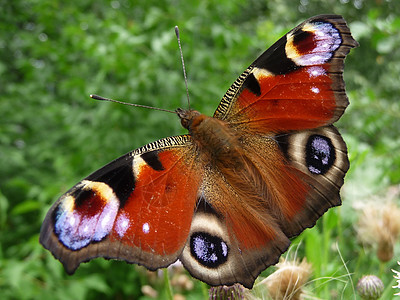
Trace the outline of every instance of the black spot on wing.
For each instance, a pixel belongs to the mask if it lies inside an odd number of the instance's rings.
[[[94,197],[94,193],[91,189],[87,190],[79,189],[80,188],[76,189],[72,192],[71,193],[71,197],[72,195],[75,199],[75,201],[74,202],[76,207],[78,207],[82,205],[85,201],[86,200],[91,198]]]
[[[223,237],[217,235],[211,234],[205,231],[201,230],[197,230],[190,234],[190,239],[189,243],[191,255],[193,259],[194,259],[202,265],[207,268],[216,268],[223,264],[228,260],[229,250],[228,244],[224,241]],[[221,214],[215,210],[211,204],[204,198],[200,197],[198,201],[196,209],[196,213],[200,213],[208,215],[212,215],[222,218]]]
[[[133,156],[130,154],[128,154],[115,160],[87,177],[86,180],[102,182],[110,186],[118,198],[120,202],[120,207],[122,208],[132,192],[135,187],[135,180],[133,172]]]
[[[245,80],[243,86],[249,90],[249,91],[258,96],[262,95],[261,94],[261,88],[258,81],[253,74],[249,74],[249,75]]]
[[[302,29],[299,29],[293,33],[293,44],[296,45],[310,37],[310,35],[312,35],[313,34],[307,31],[303,31]]]
[[[314,33],[308,31],[304,31],[300,29],[293,33],[293,44],[300,53],[303,54],[309,53],[316,48],[316,44],[314,40]]]
[[[220,237],[212,235],[206,232],[196,232],[191,235],[190,240],[190,248],[192,257],[202,265],[208,268],[216,268],[227,261],[229,250],[227,245]]]
[[[310,172],[317,175],[322,175],[326,173],[332,166],[336,158],[335,148],[329,138],[321,135],[313,135],[308,138],[306,149],[306,160],[307,166]]]
[[[141,158],[152,168],[157,171],[161,171],[165,169],[160,160],[159,159],[158,151],[156,150],[154,151],[146,152],[142,154],[141,153]]]
[[[286,35],[285,35],[274,44],[259,57],[253,64],[255,66],[259,68],[263,68],[276,75],[281,75],[289,73],[299,68],[292,60],[288,58],[286,54],[285,47],[287,42]]]

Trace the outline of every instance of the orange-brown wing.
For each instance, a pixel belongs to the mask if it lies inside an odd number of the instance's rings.
[[[230,123],[232,127],[237,127],[261,133],[268,133],[315,128],[331,124],[340,118],[348,104],[348,100],[344,88],[344,83],[342,75],[345,57],[352,47],[357,47],[357,43],[352,37],[349,29],[341,16],[333,15],[322,15],[308,19],[285,35],[253,62],[228,90],[214,114],[215,117]]]
[[[265,185],[266,192],[264,197],[269,205],[265,208],[272,214],[287,237],[292,237],[298,235],[306,228],[314,226],[317,220],[330,208],[341,204],[340,189],[344,182],[344,177],[349,167],[346,144],[335,127],[331,125],[314,129],[292,132],[272,137],[256,135],[244,138],[242,145],[249,161],[256,167]]]
[[[162,139],[135,150],[110,163],[81,181],[58,200],[49,211],[41,228],[40,241],[46,249],[50,250],[56,258],[60,260],[68,273],[73,273],[80,263],[96,257],[114,258],[140,264],[152,270],[167,266],[175,261],[182,251],[188,236],[201,180],[201,170],[194,165],[194,154],[190,136],[179,136]]]

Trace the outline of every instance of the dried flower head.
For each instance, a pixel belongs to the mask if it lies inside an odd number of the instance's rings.
[[[362,210],[357,229],[359,238],[362,242],[376,247],[377,255],[380,261],[385,262],[389,261],[393,257],[394,245],[400,234],[400,208],[393,202],[383,202],[385,203],[375,201],[370,203],[362,208]]]
[[[302,289],[309,279],[312,272],[312,268],[310,264],[304,259],[300,262],[297,260],[290,261],[282,258],[280,262],[276,265],[277,269],[275,272],[262,281],[267,286],[270,296],[274,299],[299,299],[303,291]]]
[[[181,291],[188,291],[193,289],[194,288],[194,284],[190,277],[188,275],[184,274],[174,274],[171,279],[171,284],[173,288],[178,290]]]
[[[141,290],[144,295],[149,297],[150,298],[154,298],[155,300],[158,296],[158,293],[154,288],[149,285],[145,285],[141,287]]]
[[[395,273],[394,278],[396,279],[397,283],[397,285],[396,286],[392,286],[392,288],[396,289],[400,289],[400,272],[392,269],[392,273],[393,272]],[[393,295],[397,296],[400,296],[400,292],[399,292]],[[397,263],[400,265],[400,264],[399,260]]]
[[[371,300],[379,299],[382,294],[384,290],[384,285],[381,279],[374,275],[365,275],[358,281],[357,286],[357,291],[362,299]]]
[[[244,299],[245,289],[242,285],[238,284],[235,284],[231,286],[221,286],[211,287],[209,290],[209,299],[217,300],[239,300]]]

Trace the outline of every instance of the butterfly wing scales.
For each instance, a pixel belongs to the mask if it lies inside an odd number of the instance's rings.
[[[117,159],[84,179],[60,198],[49,211],[42,226],[40,237],[40,242],[58,259],[63,263],[68,273],[73,273],[80,263],[96,257],[116,258],[143,265],[152,270],[167,266],[176,260],[186,242],[189,231],[201,176],[200,171],[193,167],[194,161],[190,136],[179,136],[164,139],[147,145]],[[186,176],[181,176],[184,168]]]

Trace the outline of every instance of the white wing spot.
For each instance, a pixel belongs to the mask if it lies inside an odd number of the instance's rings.
[[[74,226],[76,220],[74,215],[72,214],[70,218],[69,219],[69,224],[71,227]]]
[[[127,219],[124,219],[121,224],[122,227],[125,228],[129,225],[129,223]]]
[[[148,234],[150,230],[149,224],[148,223],[144,223],[142,227],[143,233]]]
[[[104,217],[101,221],[101,226],[102,228],[106,228],[108,225],[110,221],[111,217],[110,218],[110,213],[106,213],[104,216]]]
[[[319,88],[315,87],[312,87],[311,90],[313,93],[318,94],[320,92]]]
[[[121,237],[125,234],[127,230],[130,226],[130,222],[128,218],[125,214],[126,213],[122,213],[118,218],[116,224],[116,230],[120,237],[121,235]]]
[[[312,66],[314,67],[309,67],[307,70],[308,73],[310,77],[316,77],[326,75],[326,71],[321,67],[317,66]]]

